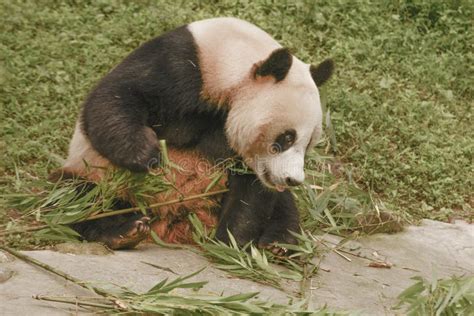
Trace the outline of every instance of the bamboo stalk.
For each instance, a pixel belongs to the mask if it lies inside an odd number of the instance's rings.
[[[0,245],[0,250],[3,250],[22,260],[26,262],[37,266],[54,274],[74,283],[101,296],[107,297],[108,293],[101,289],[90,285],[85,284],[82,280],[76,278],[64,272],[54,268],[50,266],[27,255],[21,253],[8,247]]]
[[[348,257],[346,256],[338,250],[337,249],[333,249],[334,252],[346,260],[350,262],[352,262],[352,260]]]
[[[27,232],[40,230],[46,228],[50,226],[46,225],[39,225],[41,226],[26,227],[22,229],[10,230],[1,231],[0,233],[0,237],[11,234]]]
[[[38,295],[33,296],[34,299],[47,301],[64,303],[76,305],[81,306],[95,307],[100,308],[104,308],[115,309],[116,305],[109,304],[111,305],[84,301],[79,300],[78,298],[74,299],[58,297],[53,297]]]
[[[228,191],[228,189],[221,190],[215,191],[190,196],[176,199],[164,202],[155,203],[148,206],[148,208],[155,208],[175,204],[180,203],[191,200],[207,197],[224,193]],[[77,221],[77,223],[80,222],[98,219],[101,218],[129,213],[140,210],[140,207],[133,207],[114,211],[105,211],[96,215],[87,217],[87,218]]]
[[[155,208],[184,202],[196,199],[222,194],[229,191],[227,189],[221,190],[194,195],[188,196],[189,197],[180,198],[164,202],[155,203],[148,206],[148,208]],[[112,216],[125,214],[140,210],[140,207],[132,207],[119,210],[111,211],[104,211],[96,215],[90,216],[85,218],[73,223],[76,223],[98,219],[107,217]],[[16,233],[20,233],[40,230],[49,227],[48,225],[40,225],[42,226],[29,227],[22,229],[13,230],[0,232],[0,237],[7,235]]]

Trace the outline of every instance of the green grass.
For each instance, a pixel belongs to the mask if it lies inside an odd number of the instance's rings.
[[[382,199],[389,208],[404,214],[445,220],[454,216],[472,219],[474,176],[474,131],[472,125],[474,63],[472,19],[474,11],[472,1],[243,1],[156,1],[129,3],[110,1],[8,1],[0,1],[0,109],[1,125],[0,195],[20,191],[25,184],[37,178],[44,178],[50,170],[60,166],[60,157],[65,157],[77,114],[84,96],[104,74],[141,43],[177,26],[199,19],[217,16],[236,16],[255,23],[267,31],[304,61],[316,63],[329,56],[335,59],[337,67],[336,75],[324,90],[331,113],[338,147],[337,158],[344,163],[345,173],[364,190]]]

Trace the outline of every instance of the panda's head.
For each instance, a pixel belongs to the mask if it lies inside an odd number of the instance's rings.
[[[306,152],[316,144],[321,134],[322,128],[322,112],[318,87],[328,80],[333,71],[333,64],[332,60],[327,60],[316,66],[305,64],[290,54],[287,49],[283,48],[274,51],[264,60],[256,64],[250,69],[248,78],[244,80],[233,96],[226,124],[226,132],[231,146],[245,161],[254,171],[262,182],[268,187],[281,191],[290,186],[294,186],[302,183],[305,177],[304,168],[304,159]]]

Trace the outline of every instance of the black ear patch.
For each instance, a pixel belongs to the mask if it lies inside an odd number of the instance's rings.
[[[316,84],[316,86],[320,86],[324,84],[331,76],[333,74],[334,68],[334,62],[330,59],[326,59],[318,65],[317,66],[311,65],[310,68],[311,75],[313,79]]]
[[[276,82],[282,81],[286,76],[292,64],[292,56],[287,48],[281,48],[272,52],[270,56],[259,65],[256,67],[254,75],[255,77],[260,76],[273,76],[276,80]]]

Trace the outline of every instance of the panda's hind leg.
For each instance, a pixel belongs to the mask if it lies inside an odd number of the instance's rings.
[[[131,214],[115,216],[89,221],[73,224],[72,228],[78,232],[82,237],[84,239],[91,242],[99,242],[104,244],[111,249],[132,249],[149,236],[150,231],[149,218],[140,213],[138,214]]]

